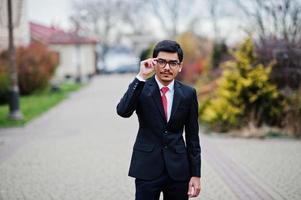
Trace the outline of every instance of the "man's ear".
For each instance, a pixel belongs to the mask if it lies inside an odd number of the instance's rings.
[[[181,72],[182,68],[182,62],[180,65],[179,72]]]

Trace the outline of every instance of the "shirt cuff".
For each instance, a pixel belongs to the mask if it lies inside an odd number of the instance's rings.
[[[139,77],[139,73],[136,77],[139,81],[141,81],[145,82],[147,80],[143,79],[140,75]]]

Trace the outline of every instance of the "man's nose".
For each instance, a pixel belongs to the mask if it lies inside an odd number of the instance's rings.
[[[169,63],[166,63],[166,66],[165,64],[164,69],[169,69],[170,71],[171,68]],[[167,68],[167,66],[168,66],[168,67]]]

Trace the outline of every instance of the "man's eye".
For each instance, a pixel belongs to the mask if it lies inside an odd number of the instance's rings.
[[[161,64],[165,64],[165,61],[163,60],[158,60],[158,63]]]
[[[169,64],[173,66],[176,66],[178,64],[175,62],[170,62]]]

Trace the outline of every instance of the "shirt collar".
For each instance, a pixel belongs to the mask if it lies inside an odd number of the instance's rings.
[[[158,85],[160,90],[161,90],[162,87],[165,87],[158,79],[156,74],[155,76],[155,79]],[[167,87],[169,88],[169,91],[173,91],[174,89],[174,79],[170,84],[166,86]]]

